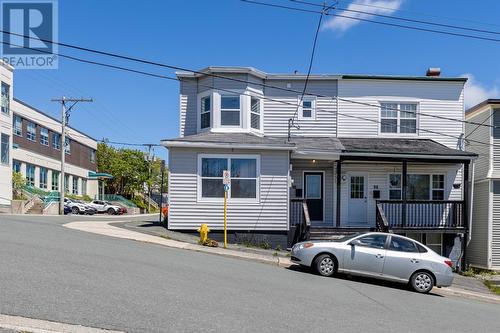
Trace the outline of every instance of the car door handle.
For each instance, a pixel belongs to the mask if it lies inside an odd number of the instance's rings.
[[[380,258],[380,259],[385,257],[381,254],[376,254],[375,256],[376,258]]]
[[[414,263],[419,263],[419,260],[414,258],[413,258],[409,260],[411,261],[409,262]]]

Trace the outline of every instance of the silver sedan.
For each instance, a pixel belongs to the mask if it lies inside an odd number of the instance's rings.
[[[298,243],[293,246],[291,254],[292,261],[298,264],[312,268],[319,274],[323,276],[332,276],[335,272],[340,272],[404,283],[409,283],[414,290],[421,293],[427,293],[434,287],[449,286],[453,283],[452,263],[449,259],[441,256],[422,244],[409,238],[392,234],[371,232],[369,233],[359,234],[332,241],[311,241]]]

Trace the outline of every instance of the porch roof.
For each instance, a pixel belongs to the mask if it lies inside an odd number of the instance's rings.
[[[368,155],[377,156],[389,156],[398,157],[409,156],[413,158],[430,158],[453,159],[462,159],[466,160],[475,158],[477,155],[473,153],[450,148],[431,139],[393,138],[339,138],[343,146],[342,156]]]

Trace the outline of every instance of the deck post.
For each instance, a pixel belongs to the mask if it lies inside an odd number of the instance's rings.
[[[336,213],[336,227],[338,228],[340,227],[341,205],[341,161],[340,159],[336,161]]]
[[[403,228],[405,227],[407,220],[407,213],[406,215],[407,207],[407,161],[403,159],[402,166],[402,196],[401,223]]]
[[[468,237],[469,229],[469,170],[469,165],[470,161],[466,161],[463,165],[464,166],[463,171],[463,194],[462,217],[462,221],[465,232],[464,231],[463,244],[463,250],[461,267],[462,271],[466,270],[466,253]]]

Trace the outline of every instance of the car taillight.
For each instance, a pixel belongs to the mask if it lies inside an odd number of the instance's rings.
[[[452,261],[448,259],[444,260],[444,263],[450,267],[454,266],[453,265]]]

